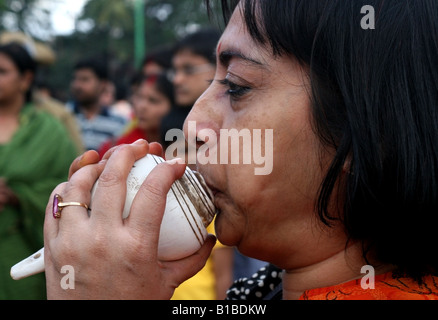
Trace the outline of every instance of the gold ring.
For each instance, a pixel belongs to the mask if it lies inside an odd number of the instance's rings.
[[[64,202],[59,194],[55,194],[53,202],[53,208],[52,210],[53,216],[56,220],[57,219],[61,217],[61,212],[64,207],[71,206],[79,206],[83,207],[88,210],[89,210],[89,208],[86,204],[78,202]]]

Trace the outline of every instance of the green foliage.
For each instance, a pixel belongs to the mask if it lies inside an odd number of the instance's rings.
[[[77,20],[75,32],[67,36],[57,36],[51,44],[57,55],[57,60],[54,65],[44,70],[48,81],[54,89],[61,92],[61,97],[66,100],[73,66],[78,59],[91,56],[98,56],[107,61],[110,71],[114,77],[125,78],[127,82],[134,71],[135,25],[134,0],[89,0],[85,5],[81,14]],[[178,39],[200,27],[211,26],[203,0],[145,0],[144,16],[146,53],[157,46],[174,43]],[[21,30],[29,33],[37,38],[42,38],[33,30],[42,29],[51,29],[47,24],[47,12],[40,6],[41,0],[0,0],[0,20],[7,12],[16,17],[17,24]],[[36,28],[35,22],[29,26],[29,22],[38,15],[42,27]],[[212,26],[218,26],[214,22]]]
[[[31,35],[35,38],[39,39],[43,36],[44,30],[48,30],[51,28],[49,20],[50,12],[44,7],[39,5],[39,0],[0,0],[0,18],[2,22],[0,25],[0,30],[5,30],[10,29],[23,31]]]

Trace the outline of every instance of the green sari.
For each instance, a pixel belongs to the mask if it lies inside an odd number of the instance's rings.
[[[22,110],[20,116],[20,126],[9,143],[0,146],[0,177],[5,178],[8,185],[19,199],[19,207],[7,206],[0,213],[0,300],[7,299],[45,299],[46,295],[44,274],[35,275],[28,278],[17,281],[12,280],[10,276],[10,268],[16,263],[27,257],[43,246],[43,225],[46,207],[51,193],[56,186],[67,179],[68,170],[71,163],[77,155],[75,147],[61,123],[49,114],[38,110],[31,105],[26,105]]]

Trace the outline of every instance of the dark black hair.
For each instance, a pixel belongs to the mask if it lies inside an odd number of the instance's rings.
[[[145,57],[143,61],[142,66],[144,66],[150,62],[155,62],[165,70],[169,70],[172,66],[171,62],[174,49],[173,46],[169,45],[165,45],[163,46],[157,47],[151,50]]]
[[[293,57],[308,69],[311,83],[312,121],[315,131],[324,145],[337,151],[322,183],[316,206],[321,221],[330,226],[335,221],[342,221],[349,239],[362,241],[364,257],[369,253],[380,262],[395,265],[399,272],[420,281],[423,275],[438,273],[438,242],[435,238],[438,222],[438,0],[351,0],[241,0],[241,8],[249,34],[259,44],[271,50],[273,55]],[[360,12],[364,5],[371,5],[375,11],[375,29],[362,29],[361,22],[365,15]],[[223,14],[227,20],[239,1],[222,0]],[[333,211],[333,203],[338,204],[338,209]]]
[[[14,64],[22,75],[27,72],[31,72],[34,76],[37,69],[37,64],[35,61],[30,55],[26,49],[21,44],[12,42],[4,45],[0,45],[0,53],[1,53],[9,57]],[[33,83],[26,94],[26,102],[30,102],[32,99],[32,89]]]
[[[175,106],[174,87],[172,82],[170,82],[165,72],[161,74],[157,75],[144,76],[142,79],[141,83],[151,81],[154,83],[158,91],[164,95],[168,98],[171,104],[171,107]]]
[[[83,69],[89,69],[95,74],[98,79],[103,80],[108,80],[109,76],[108,69],[106,65],[102,60],[95,58],[87,58],[79,61],[75,64],[74,69],[75,71]]]
[[[176,53],[184,50],[188,50],[195,54],[203,57],[213,64],[216,64],[215,53],[215,49],[221,35],[220,31],[212,28],[206,28],[193,33],[188,35],[182,39],[175,45],[174,49],[174,53]]]

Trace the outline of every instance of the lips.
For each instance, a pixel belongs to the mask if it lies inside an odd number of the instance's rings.
[[[221,212],[220,203],[221,203],[220,196],[224,194],[215,186],[215,185],[208,176],[203,174],[203,178],[204,178],[206,184],[212,193],[214,198],[214,202],[216,209],[216,214],[218,214]]]
[[[175,91],[176,95],[184,95],[188,94],[188,91],[183,88],[176,88]]]
[[[217,193],[220,193],[219,188],[218,190],[208,177],[204,174],[203,174],[200,172],[203,177],[205,181],[205,182],[210,190],[213,194],[214,197]]]

